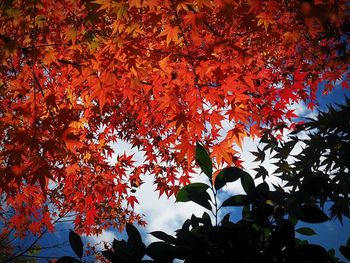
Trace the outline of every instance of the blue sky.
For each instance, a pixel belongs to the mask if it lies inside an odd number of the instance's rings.
[[[155,187],[152,183],[152,177],[144,177],[145,184],[142,185],[138,195],[141,204],[136,207],[137,212],[144,214],[148,224],[145,229],[140,229],[143,234],[144,241],[149,242],[156,241],[148,233],[157,230],[163,231],[171,234],[182,225],[183,221],[193,214],[200,215],[205,211],[198,205],[191,203],[175,203],[174,198],[168,198],[163,197],[158,200],[158,193],[154,193]],[[339,246],[345,244],[350,234],[350,220],[345,219],[343,226],[337,221],[333,221],[322,224],[313,224],[312,228],[317,232],[316,236],[307,237],[300,235],[296,237],[303,239],[308,239],[310,242],[323,245],[327,248],[335,248],[338,256],[342,258],[338,251]],[[58,224],[55,233],[47,234],[40,240],[39,245],[42,247],[51,247],[59,244],[58,247],[43,249],[38,255],[44,257],[57,257],[65,255],[74,255],[68,244],[68,231],[74,227],[70,222]],[[321,109],[326,110],[326,105],[337,103],[340,104],[345,100],[344,93],[350,97],[350,91],[342,89],[338,86],[329,94],[322,97],[322,87],[317,96]],[[124,233],[120,233],[110,228],[98,237],[84,237],[83,240],[85,244],[89,242],[93,244],[103,241],[111,242],[115,238],[119,239],[126,238]],[[243,148],[242,157],[245,166],[248,172],[253,170],[254,166],[252,163],[253,157],[250,151],[254,151],[257,142],[250,139],[246,139]],[[223,189],[227,192],[220,198],[223,200],[230,194],[236,194],[242,192],[242,188],[238,182],[232,186]],[[307,110],[306,106],[301,104],[297,108],[298,113],[308,117],[312,116],[316,113]],[[232,209],[231,218],[235,221],[239,219],[241,214],[240,209]],[[20,245],[26,245],[32,242],[33,238],[28,238],[22,241],[18,241]],[[193,178],[195,182],[206,180],[205,176],[201,175]],[[130,151],[130,147],[124,143],[120,149]],[[267,162],[266,167],[270,172],[274,170],[272,165]],[[136,156],[140,162],[143,159],[142,154],[137,153]],[[269,182],[278,182],[277,178],[271,178]],[[309,225],[300,222],[300,227]],[[47,262],[44,258],[38,262]],[[103,251],[103,246],[98,247]]]

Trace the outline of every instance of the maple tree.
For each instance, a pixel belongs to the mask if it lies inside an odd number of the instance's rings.
[[[315,105],[315,96],[319,83],[324,83],[328,93],[339,80],[344,88],[348,88],[348,6],[344,0],[287,1],[213,0],[180,1],[138,0],[123,1],[105,0],[57,0],[3,0],[0,11],[0,53],[1,65],[0,96],[1,168],[0,189],[3,211],[10,207],[16,212],[10,218],[4,217],[7,225],[23,233],[28,229],[34,233],[40,233],[44,228],[53,229],[53,220],[76,211],[75,226],[79,232],[96,233],[110,225],[121,227],[127,222],[144,223],[141,217],[133,212],[134,205],[139,202],[133,192],[142,182],[141,174],[153,174],[158,192],[170,196],[179,191],[179,186],[188,184],[193,167],[195,143],[200,141],[211,150],[211,156],[217,165],[240,165],[238,153],[233,146],[241,147],[244,136],[260,136],[263,130],[273,128],[277,137],[283,132],[283,124],[294,125],[291,119],[295,116],[289,105],[305,100],[311,108]],[[145,159],[142,164],[135,163],[131,154],[119,155],[114,165],[109,161],[116,151],[110,144],[121,141],[126,142],[144,153]]]

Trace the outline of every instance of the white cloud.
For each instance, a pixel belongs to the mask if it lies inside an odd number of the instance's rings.
[[[153,178],[149,176],[143,180],[146,182],[142,185],[140,190],[137,195],[140,205],[134,208],[138,212],[145,215],[145,220],[147,221],[146,232],[148,233],[154,231],[162,231],[167,233],[173,235],[175,230],[181,228],[183,222],[193,214],[201,216],[205,210],[205,209],[192,202],[184,203],[175,203],[175,198],[173,197],[168,198],[165,196],[158,198],[158,192],[155,192],[155,187],[153,184]],[[157,240],[150,235],[145,236],[147,242],[151,242]],[[194,175],[194,181],[198,182],[199,180],[203,180],[205,176],[198,176]]]
[[[114,239],[116,236],[114,232],[110,230],[105,230],[99,235],[89,236],[85,236],[85,238],[91,243],[96,245],[94,246],[98,249],[96,250],[104,250],[104,243],[112,243]]]
[[[303,118],[311,118],[315,116],[315,111],[310,110],[306,105],[305,103],[301,101],[302,102],[296,103],[290,106],[290,108],[292,111],[293,109],[295,114]]]

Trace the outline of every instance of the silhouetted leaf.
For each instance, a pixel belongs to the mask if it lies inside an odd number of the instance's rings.
[[[298,256],[298,260],[295,262],[300,262],[301,260],[304,262],[316,263],[325,262],[329,262],[329,255],[326,250],[322,247],[318,245],[312,244],[303,244],[298,247],[296,251],[296,256]],[[293,262],[295,261],[290,261]]]
[[[123,251],[121,252],[127,256],[132,255],[132,251],[129,247],[126,241],[124,240],[120,240],[114,239],[112,244],[113,246],[113,250],[116,251]]]
[[[202,219],[204,221],[202,221],[204,225],[208,225],[212,226],[211,218],[210,217],[208,213],[207,212],[203,212]]]
[[[247,195],[235,195],[230,197],[226,200],[224,201],[222,205],[223,207],[230,206],[244,206],[249,204],[250,202],[250,201]]]
[[[203,183],[194,183],[187,185],[180,189],[176,197],[176,202],[185,202],[192,201],[208,209],[209,210],[211,210],[211,206],[209,202],[210,198],[210,196],[206,191],[209,187],[209,186]]]
[[[157,238],[166,242],[170,244],[175,244],[176,242],[176,238],[161,231],[154,231],[150,233],[152,235]]]
[[[200,167],[202,171],[202,172],[206,174],[211,181],[212,177],[212,162],[208,152],[201,144],[197,143],[196,146],[195,158],[197,163]]]
[[[138,246],[142,243],[142,239],[140,234],[136,227],[131,224],[127,223],[126,226],[126,231],[129,237],[127,243],[131,245],[132,246]]]
[[[251,219],[251,210],[249,205],[247,205],[243,207],[242,212],[242,218],[247,219]]]
[[[250,152],[257,158],[252,162],[258,162],[258,160],[261,164],[265,159],[265,154],[264,150],[260,150],[262,149],[257,148],[258,151],[256,152]]]
[[[140,234],[136,227],[131,224],[126,224],[126,231],[128,235],[129,238],[128,239],[127,244],[129,248],[129,252],[130,250],[132,251],[132,255],[129,256],[129,259],[134,261],[136,259],[142,259],[145,253],[145,250],[146,248],[142,241],[141,235]]]
[[[241,183],[243,188],[245,192],[249,195],[253,193],[255,189],[255,186],[253,178],[246,172],[243,172],[241,175]]]
[[[346,259],[350,261],[350,247],[344,246],[340,246],[340,247],[339,249],[342,254]]]
[[[165,263],[172,262],[176,255],[176,248],[164,242],[152,242],[147,248],[147,252],[145,253],[156,261],[162,262]]]
[[[222,188],[225,184],[229,182],[233,182],[237,180],[241,177],[244,172],[242,169],[235,167],[229,167],[222,169],[215,178],[215,182],[214,185],[216,190],[218,190]]]
[[[70,230],[69,235],[69,242],[72,249],[77,256],[81,259],[83,254],[83,244],[81,239],[79,235],[74,232],[75,231]]]
[[[221,224],[224,223],[229,222],[230,218],[230,214],[232,213],[228,213],[222,218],[221,223]]]
[[[331,256],[334,257],[336,252],[335,253],[335,249],[330,249],[326,252]]]
[[[104,257],[113,263],[123,263],[124,261],[118,257],[116,253],[118,252],[112,253],[114,252],[106,250],[101,252]]]
[[[135,246],[133,246],[130,242],[129,244],[124,240],[120,240],[114,239],[112,245],[113,245],[113,249],[120,260],[124,261],[128,261],[131,258],[135,258],[135,257],[138,253],[140,256],[141,252],[140,250],[142,249],[142,248]],[[137,248],[139,249],[137,254]]]
[[[310,236],[318,234],[312,229],[307,227],[303,227],[301,228],[296,229],[296,233],[297,232],[303,235]]]
[[[200,222],[200,218],[196,217],[193,213],[191,217],[190,221],[191,219],[191,224],[192,228],[194,228],[198,227]]]
[[[256,185],[255,193],[256,191],[256,196],[262,197],[266,197],[269,193],[269,187],[267,183],[265,182],[260,183],[257,187]]]
[[[262,177],[263,180],[267,179],[265,178],[269,176],[268,172],[264,167],[260,165],[259,167],[254,169],[256,172],[257,170],[257,173],[255,177],[256,178]]]
[[[328,220],[329,220],[328,216],[319,208],[317,206],[309,205],[305,205],[300,207],[296,210],[296,217],[300,220],[309,223],[322,223],[327,221]]]

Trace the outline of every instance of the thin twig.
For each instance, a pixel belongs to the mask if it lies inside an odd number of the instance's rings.
[[[34,67],[33,69],[34,62],[29,60],[26,50],[28,49],[22,47],[21,49],[26,59],[28,64],[32,66],[33,70],[34,86],[34,91],[35,91],[35,85],[39,88],[39,90],[43,97],[45,97],[45,95],[41,85],[34,71]],[[50,108],[48,107],[49,114],[50,114],[53,121],[56,126],[57,124],[55,118]],[[34,102],[36,98],[36,92],[35,92],[34,93]],[[36,105],[35,106],[36,108]],[[35,117],[36,119],[36,116]]]
[[[191,55],[180,53],[175,53],[167,51],[165,51],[157,49],[153,49],[140,46],[140,47],[137,48],[153,52],[169,55],[172,55],[181,57],[185,57],[189,58],[190,56]]]
[[[213,26],[209,24],[206,20],[202,19],[203,24],[216,36],[218,37],[222,37],[222,36]],[[244,53],[246,51],[244,50],[238,46],[234,44],[227,43],[227,46],[231,48],[236,51]],[[188,3],[187,7],[195,14],[197,14],[196,10],[190,5]]]
[[[16,259],[23,256],[32,249],[41,238],[47,233],[48,229],[49,228],[45,228],[31,244],[23,251],[3,261],[3,263],[11,262]],[[55,220],[52,224],[53,225],[60,221],[59,220],[65,216],[66,215],[63,215]]]
[[[36,33],[35,25],[36,11],[36,0],[34,0],[33,13],[33,19],[32,23],[33,29],[32,48],[32,63],[31,65],[33,77],[35,76],[35,66],[34,68],[35,62],[35,51]],[[36,94],[35,81],[33,87],[34,105],[34,133],[32,142],[34,145],[37,129],[37,107]]]
[[[57,61],[61,63],[66,64],[72,65],[76,67],[82,67],[83,65],[78,63],[62,59],[58,59]]]
[[[43,90],[39,81],[37,78],[37,77],[34,73],[34,78],[35,82],[39,88],[40,91],[43,97],[45,96]],[[57,124],[55,118],[52,111],[51,110],[49,106],[46,108],[48,108],[49,114],[50,114],[53,121],[56,126]]]
[[[185,33],[182,26],[181,27],[181,22],[178,13],[177,14],[175,3],[171,0],[170,0],[171,6],[175,15],[176,19],[178,25],[183,38],[184,43],[188,54],[189,56],[188,58],[192,68],[194,76],[194,84],[197,89],[198,89],[199,97],[202,103],[201,106],[202,116],[202,120],[205,134],[208,134],[208,130],[206,126],[205,112],[204,107],[204,99],[201,93],[201,86],[197,85],[199,84],[199,80],[198,75],[197,75],[194,61],[190,51],[189,44],[185,36]]]
[[[212,180],[210,180],[211,185],[210,188],[211,189],[213,194],[214,200],[213,204],[215,208],[215,212],[213,212],[213,214],[215,217],[215,224],[217,227],[218,223],[218,212],[220,208],[218,208],[217,198],[217,194],[214,188]]]
[[[34,47],[37,48],[46,47],[57,46],[70,46],[70,44],[66,43],[52,43],[50,44],[39,44]]]

